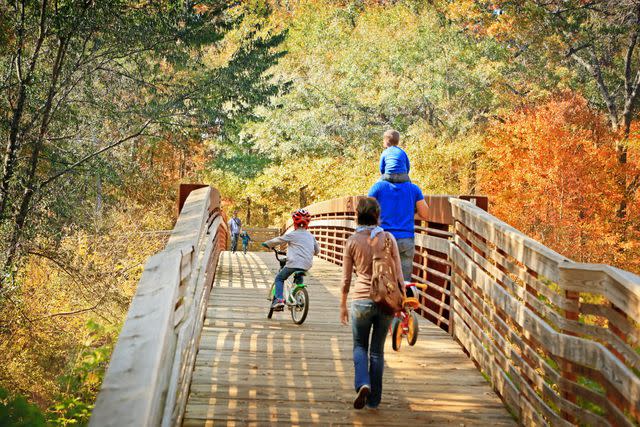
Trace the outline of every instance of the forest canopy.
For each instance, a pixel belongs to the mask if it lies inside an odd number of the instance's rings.
[[[546,245],[579,261],[602,262],[640,273],[640,129],[638,122],[640,3],[630,0],[485,1],[467,0],[294,0],[109,2],[40,0],[0,2],[0,139],[4,145],[0,174],[0,406],[17,405],[24,414],[55,424],[85,423],[146,258],[161,248],[175,217],[175,199],[180,182],[203,182],[220,189],[226,211],[239,210],[252,226],[280,226],[294,208],[331,198],[365,193],[379,177],[378,165],[384,130],[396,128],[411,162],[411,179],[427,194],[486,194],[491,212]]]

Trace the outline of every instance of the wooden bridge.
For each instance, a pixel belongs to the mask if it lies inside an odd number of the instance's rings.
[[[394,352],[386,346],[383,401],[379,410],[354,410],[350,328],[338,322],[342,246],[355,227],[356,196],[311,205],[311,229],[323,248],[308,278],[311,305],[306,323],[296,327],[285,312],[266,320],[266,293],[276,271],[276,262],[269,253],[226,253],[227,233],[217,190],[207,187],[191,191],[165,249],[148,261],[116,346],[90,424],[96,426],[319,424],[328,425],[515,425],[591,425],[632,426],[640,424],[640,277],[609,266],[576,263],[532,240],[486,212],[486,198],[428,197],[430,221],[417,224],[414,280],[428,284],[427,292],[421,294],[421,330],[417,345]]]

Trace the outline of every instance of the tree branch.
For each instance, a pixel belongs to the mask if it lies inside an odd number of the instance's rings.
[[[151,124],[152,120],[148,119],[144,124],[137,132],[119,140],[112,143],[102,148],[101,149],[86,156],[72,164],[68,167],[61,171],[51,176],[39,184],[38,189],[41,189],[56,179],[65,174],[69,172],[82,164],[107,151],[118,146],[125,142],[135,138],[141,135],[147,127]]]
[[[608,88],[604,80],[599,60],[592,47],[590,51],[593,63],[590,63],[586,60],[576,53],[572,53],[571,56],[574,60],[584,67],[592,76],[596,82],[602,97],[607,107],[612,125],[615,130],[617,130],[619,125],[619,120],[618,111],[614,101],[611,96]]]
[[[72,311],[55,313],[30,319],[31,323],[42,320],[57,317],[75,315],[94,310],[99,306],[106,296],[106,293],[96,304],[90,307],[85,308]]]

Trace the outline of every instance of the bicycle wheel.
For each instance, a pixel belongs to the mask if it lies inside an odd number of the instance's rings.
[[[419,331],[419,326],[417,314],[414,312],[412,310],[408,319],[408,325],[407,340],[409,345],[412,346],[417,342]]]
[[[272,284],[267,298],[269,302],[269,309],[267,317],[269,319],[271,319],[274,311],[273,306],[274,295],[275,289],[275,284]]]
[[[394,351],[399,351],[401,346],[402,338],[403,335],[401,318],[395,317],[392,322],[391,328],[392,340],[392,347]]]
[[[307,316],[309,308],[309,299],[307,290],[303,287],[298,287],[294,289],[292,297],[295,302],[290,308],[292,318],[294,323],[299,325],[303,323]]]

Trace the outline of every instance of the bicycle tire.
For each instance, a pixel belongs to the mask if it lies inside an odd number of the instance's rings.
[[[402,327],[402,323],[399,318],[395,317],[392,322],[391,328],[392,342],[392,347],[394,351],[399,351],[401,347],[402,340],[403,334]]]
[[[296,304],[290,307],[292,319],[295,324],[300,325],[305,321],[308,313],[309,307],[309,298],[307,289],[304,287],[299,287],[293,290],[293,298]]]
[[[408,324],[407,341],[410,346],[414,346],[417,341],[419,333],[419,326],[417,314],[414,312],[412,310],[408,319]]]

